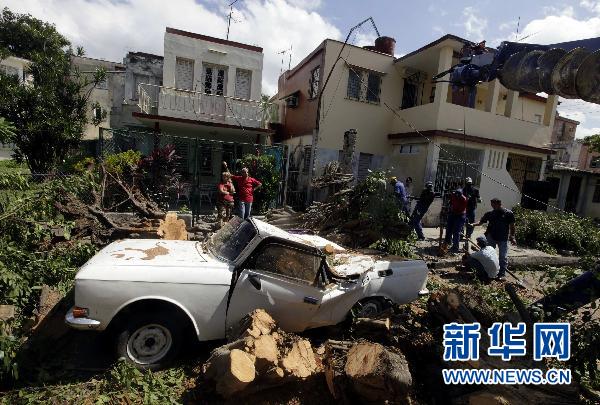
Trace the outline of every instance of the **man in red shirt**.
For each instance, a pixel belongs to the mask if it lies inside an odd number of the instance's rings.
[[[450,251],[453,253],[458,253],[459,249],[460,233],[465,223],[466,217],[467,199],[463,194],[461,190],[457,189],[452,194],[450,198],[450,208],[448,216],[445,239],[445,243],[449,245],[452,240],[452,247]]]
[[[251,211],[253,200],[253,192],[261,186],[261,182],[249,176],[247,167],[242,167],[241,176],[232,175],[232,178],[236,183],[239,199],[239,214],[241,218],[246,219],[251,215]]]

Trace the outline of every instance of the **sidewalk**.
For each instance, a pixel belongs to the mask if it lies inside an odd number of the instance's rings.
[[[551,265],[566,265],[576,263],[580,258],[573,256],[552,255],[535,249],[522,247],[515,245],[509,244],[508,256],[509,266],[514,265],[548,264]],[[425,228],[423,229],[426,240],[416,242],[416,248],[417,254],[423,257],[432,268],[454,267],[461,262],[462,254],[448,254],[444,257],[438,257],[439,241],[439,228]],[[476,238],[484,234],[485,230],[485,226],[475,227],[475,229],[471,239],[474,243]],[[461,243],[461,250],[464,246],[464,240]]]

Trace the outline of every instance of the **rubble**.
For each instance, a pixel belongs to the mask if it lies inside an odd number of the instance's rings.
[[[185,221],[182,219],[178,219],[177,213],[173,212],[168,212],[165,216],[165,220],[160,220],[158,229],[157,230],[157,235],[163,239],[170,240],[188,240],[188,234]]]

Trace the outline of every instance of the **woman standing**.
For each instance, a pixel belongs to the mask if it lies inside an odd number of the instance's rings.
[[[231,180],[231,173],[227,172],[223,172],[222,175],[221,183],[218,184],[218,199],[217,203],[219,219],[219,225],[222,226],[223,222],[227,222],[231,218],[234,205],[234,199],[235,189]]]

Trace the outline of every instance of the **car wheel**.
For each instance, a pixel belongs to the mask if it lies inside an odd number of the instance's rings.
[[[371,318],[376,316],[382,312],[384,308],[383,301],[379,299],[368,299],[361,302],[358,307],[354,315],[359,318]]]
[[[158,313],[153,315],[139,316],[132,320],[127,318],[117,336],[117,355],[141,369],[157,370],[165,367],[175,358],[181,345],[183,335],[181,323],[172,314]]]

